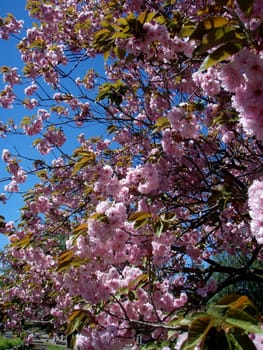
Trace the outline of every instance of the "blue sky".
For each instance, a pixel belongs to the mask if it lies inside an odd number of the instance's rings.
[[[22,65],[17,51],[16,50],[17,39],[5,40],[0,40],[0,66],[8,65],[9,66],[18,66],[18,67]],[[25,2],[20,0],[11,0],[13,1],[0,0],[0,17],[5,17],[9,13],[13,13],[15,17],[20,18],[26,20],[26,13],[24,10],[24,6]],[[18,217],[18,209],[21,202],[18,195],[12,197],[11,202],[5,205],[0,204],[0,215],[3,215],[8,220],[16,220]],[[0,138],[0,154],[4,148],[11,148],[17,145],[18,141],[16,137],[11,137],[11,139]],[[8,118],[14,117],[15,110],[6,110],[0,107],[0,120],[5,120]],[[0,174],[0,179],[4,178],[8,175],[5,171],[5,165],[1,159]],[[7,237],[0,235],[0,250],[8,242]],[[6,183],[0,183],[0,192],[2,192],[3,188]]]
[[[33,149],[32,144],[33,139],[28,137],[8,136],[8,138],[0,138],[0,155],[2,154],[2,150],[6,148],[10,150],[12,153],[16,153],[16,149],[24,155],[37,158],[40,158],[38,153]],[[8,66],[21,68],[23,65],[16,47],[18,39],[12,38],[9,40],[0,40],[0,66]],[[27,13],[24,9],[25,1],[19,0],[5,1],[7,0],[0,0],[0,17],[5,17],[8,12],[14,14],[17,19],[23,19],[25,22],[25,27],[30,27],[31,19],[27,17]],[[11,220],[16,222],[19,218],[19,208],[21,208],[23,203],[20,194],[13,194],[6,204],[0,203],[0,215],[4,216],[7,220]],[[7,110],[0,107],[0,120],[6,120],[10,118],[14,119],[16,123],[26,115],[25,109],[15,105],[12,109]],[[85,71],[92,67],[102,72],[103,59],[100,58],[95,61],[89,61],[86,67],[84,67]],[[89,136],[99,136],[104,133],[104,128],[97,126],[93,129],[85,129],[85,134]],[[75,136],[83,130],[73,132],[73,137],[67,141],[68,150],[71,150],[76,145]],[[8,173],[5,170],[5,164],[0,158],[0,180],[7,177]],[[7,238],[0,234],[0,249],[2,249],[8,242]],[[2,192],[7,182],[0,181],[0,193]],[[29,163],[27,168],[27,164],[23,163],[25,170],[29,170]],[[21,190],[25,190],[27,187],[21,185]],[[0,90],[4,86],[0,80]],[[25,186],[32,186],[32,181]],[[25,87],[18,87],[22,91]],[[22,33],[19,37],[23,37]]]

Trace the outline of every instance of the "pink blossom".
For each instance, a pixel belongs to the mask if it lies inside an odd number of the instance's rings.
[[[37,148],[39,152],[43,155],[47,155],[52,149],[52,147],[48,141],[49,140],[43,139],[37,144]]]
[[[77,350],[84,350],[88,349],[90,344],[89,339],[89,338],[81,334],[77,334],[75,340],[74,348],[72,349]]]
[[[38,100],[33,98],[29,99],[26,99],[23,101],[25,108],[30,109],[30,110],[35,108],[38,104]]]
[[[8,149],[3,149],[2,152],[2,160],[7,163],[9,163],[11,159],[11,157],[10,153]]]
[[[263,335],[261,334],[252,334],[251,333],[250,338],[254,344],[257,350],[262,350],[263,348]]]
[[[228,91],[233,92],[245,83],[245,79],[242,73],[234,62],[226,64],[222,68],[222,69],[218,75],[222,82],[222,86]]]
[[[42,121],[48,120],[50,118],[50,114],[47,110],[43,109],[39,108],[41,109],[38,109],[37,114],[37,118]]]
[[[42,121],[39,119],[38,119],[34,121],[33,122],[31,125],[25,125],[25,130],[27,135],[31,136],[37,134],[42,130],[43,126]]]
[[[32,344],[34,336],[34,334],[32,333],[28,335],[24,341],[26,345],[28,345]]]
[[[142,193],[147,194],[158,189],[159,185],[159,180],[158,171],[156,167],[151,164],[147,164],[143,167],[141,167],[136,170],[136,174],[141,178],[138,188],[138,190]]]
[[[14,34],[20,32],[20,31],[23,27],[24,22],[22,20],[18,20],[12,15],[8,15],[8,16],[4,21],[4,22],[0,27],[0,38],[6,40],[9,38],[10,34]]]
[[[38,88],[38,86],[37,85],[32,83],[32,84],[24,89],[25,94],[29,95],[33,95],[33,94]]]
[[[184,109],[180,107],[174,107],[168,114],[167,116],[170,122],[172,127],[174,130],[178,130],[180,127],[182,123],[182,120],[185,115],[186,114]]]
[[[66,137],[63,131],[59,129],[60,130],[55,130],[49,129],[45,134],[45,136],[49,143],[52,145],[60,147],[65,143],[66,139]]]
[[[214,68],[210,68],[206,71],[208,72],[203,73],[199,71],[195,73],[192,75],[193,79],[197,86],[201,88],[205,94],[212,97],[217,95],[220,91],[221,87],[220,82],[218,79],[217,72]]]
[[[13,107],[12,104],[14,101],[16,96],[15,95],[11,86],[7,85],[6,85],[0,95],[0,106],[2,106],[4,108],[11,108]]]
[[[234,97],[233,95],[233,104],[237,110],[240,114],[240,120],[245,130],[249,134],[255,134],[258,139],[261,140],[263,139],[263,121],[262,117],[263,107],[263,81],[252,80],[254,81],[248,81],[245,87],[237,89]]]
[[[16,182],[17,183],[24,183],[26,181],[27,177],[27,176],[24,170],[20,168],[16,173],[16,174],[12,176],[12,180]]]
[[[12,68],[7,71],[9,72],[5,72],[3,75],[3,81],[9,83],[11,87],[14,85],[19,84],[21,83],[21,79],[17,72],[17,68]]]
[[[116,203],[116,204],[107,209],[105,212],[109,221],[109,225],[112,227],[116,227],[121,226],[123,225],[127,218],[126,210],[126,206],[122,203]]]
[[[4,187],[4,190],[7,192],[18,192],[19,190],[17,182],[14,180],[12,180],[9,184]]]
[[[263,205],[263,182],[259,180],[254,180],[248,191],[248,204],[250,209],[249,213],[251,218],[251,223],[250,225],[252,234],[257,240],[259,244],[263,244],[263,209],[262,211]]]

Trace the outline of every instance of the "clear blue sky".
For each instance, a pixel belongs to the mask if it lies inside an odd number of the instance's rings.
[[[0,66],[16,66],[21,67],[21,61],[17,52],[16,47],[17,40],[13,39],[9,40],[0,40]],[[8,13],[12,13],[18,18],[26,20],[26,13],[24,9],[25,2],[21,0],[11,0],[13,1],[0,0],[0,17],[5,17]],[[12,200],[7,205],[0,204],[0,215],[5,216],[9,220],[16,220],[18,217],[18,208],[21,203],[18,195],[12,197]],[[1,155],[4,148],[11,148],[16,145],[18,141],[16,137],[11,137],[11,139],[0,138],[0,153]],[[13,118],[15,113],[19,113],[19,111],[11,110],[6,110],[0,107],[0,120],[6,120],[8,117]],[[8,175],[5,171],[5,165],[1,159],[0,172],[0,180]],[[0,235],[0,250],[8,242],[7,237]],[[0,192],[2,192],[4,187],[5,183],[0,183]]]
[[[6,148],[15,153],[16,147],[23,155],[39,158],[39,154],[32,148],[32,139],[15,136],[11,136],[7,138],[0,138],[0,157],[2,153],[2,150]],[[16,47],[18,40],[12,37],[10,40],[0,40],[0,66],[9,66],[21,68],[23,66]],[[24,9],[25,1],[21,0],[11,0],[13,1],[0,0],[0,17],[5,17],[8,12],[14,14],[17,19],[23,19],[25,22],[25,27],[30,27],[32,20],[27,17],[27,13]],[[0,215],[4,216],[8,220],[17,221],[19,218],[19,209],[22,205],[21,195],[17,194],[13,194],[6,205],[0,203]],[[18,122],[25,114],[25,109],[15,105],[13,109],[7,110],[0,107],[0,120],[8,120],[6,119],[11,118]],[[96,70],[102,71],[102,64],[103,60],[99,58],[94,62],[89,62],[89,67],[85,67],[85,72],[93,65]],[[86,134],[99,136],[103,133],[104,129],[98,126],[92,130],[85,130]],[[5,164],[0,158],[0,180],[9,175],[5,170]],[[9,242],[6,237],[0,234],[0,249]],[[67,141],[71,150],[74,143],[75,137]],[[4,186],[8,183],[0,182],[0,193],[3,192]],[[0,80],[0,90],[4,86]],[[26,187],[21,186],[21,190],[25,190]],[[22,33],[19,37],[23,37]]]

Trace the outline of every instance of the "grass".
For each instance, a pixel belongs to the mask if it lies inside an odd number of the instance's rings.
[[[48,350],[60,350],[65,349],[65,347],[57,345],[49,344],[48,346]]]
[[[0,335],[0,350],[12,349],[13,348],[19,345],[22,345],[23,342],[22,341],[20,338],[12,338],[10,339]],[[57,349],[52,349],[55,350]]]
[[[5,337],[0,335],[0,350],[3,350],[12,349],[17,346],[23,344],[22,340],[19,338],[5,338]],[[46,343],[48,350],[60,350],[65,349],[65,347],[60,345],[50,344]]]

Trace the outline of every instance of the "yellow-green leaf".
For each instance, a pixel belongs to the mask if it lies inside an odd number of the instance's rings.
[[[212,16],[208,17],[198,24],[198,25],[194,32],[192,33],[191,38],[192,39],[197,39],[201,40],[204,34],[216,28],[218,28],[224,26],[229,23],[228,19],[224,17],[220,16]]]
[[[68,319],[69,323],[67,330],[67,333],[71,334],[72,333],[75,331],[81,331],[88,323],[92,322],[92,316],[90,312],[86,310],[81,309],[77,309],[72,312]]]
[[[236,350],[257,350],[256,346],[254,344],[247,334],[246,334],[239,332],[233,332],[229,331],[231,332],[226,332],[226,337],[229,343],[230,344],[234,346],[232,348]]]
[[[16,239],[10,238],[12,245],[13,246],[19,249],[24,249],[28,247],[31,243],[32,241],[33,235],[32,233],[28,233],[21,239]]]
[[[202,55],[202,54],[207,52],[211,48],[219,46],[221,44],[225,44],[231,42],[236,42],[240,41],[245,38],[243,33],[237,29],[230,26],[224,26],[213,30],[209,32],[203,36],[201,44],[195,49],[193,55],[196,56]]]
[[[247,313],[247,312],[236,309],[228,309],[225,315],[224,321],[229,325],[240,328],[247,332],[263,334],[263,330],[258,321],[258,320],[253,317]]]
[[[254,0],[237,0],[239,6],[243,13],[248,17],[249,17],[252,11],[253,7]]]
[[[190,37],[196,29],[196,25],[192,23],[186,23],[188,24],[184,24],[181,29],[179,33],[179,37],[183,38]]]
[[[107,216],[105,214],[101,213],[95,213],[88,218],[90,219],[100,221],[107,221]]]
[[[170,128],[170,122],[168,118],[166,117],[160,117],[156,120],[155,125],[153,131],[153,133],[155,133],[167,128]]]
[[[94,164],[96,157],[94,153],[95,152],[87,151],[83,151],[81,150],[74,154],[79,157],[79,158],[74,165],[73,172],[73,174],[75,174],[80,170],[86,166],[90,165],[94,165]]]
[[[250,307],[255,308],[255,307],[251,300],[246,296],[245,295],[243,296],[232,294],[230,294],[225,296],[221,299],[215,304],[214,303],[213,307],[220,308],[229,308],[243,310],[247,307]]]
[[[151,12],[145,11],[141,13],[138,17],[138,21],[142,24],[152,21],[156,15],[156,12]]]
[[[203,71],[216,64],[228,59],[228,58],[242,49],[242,45],[239,43],[227,43],[216,50],[205,58],[205,60],[203,61],[199,70]]]
[[[182,349],[185,350],[193,349],[194,347],[204,340],[208,332],[214,324],[214,323],[211,317],[207,316],[203,316],[196,319],[191,323],[189,331],[187,340]]]
[[[85,235],[87,233],[88,225],[87,223],[82,223],[84,224],[81,224],[75,228],[74,229],[72,233],[75,235],[79,235],[83,234]]]
[[[1,66],[0,69],[1,74],[2,73],[6,73],[10,71],[10,68],[7,66]]]
[[[136,212],[132,214],[131,214],[128,220],[131,221],[140,221],[145,219],[152,218],[152,214],[143,212]]]
[[[72,250],[68,250],[59,256],[58,260],[57,271],[60,272],[64,271],[65,269],[69,267],[71,263],[74,258],[74,252]]]

